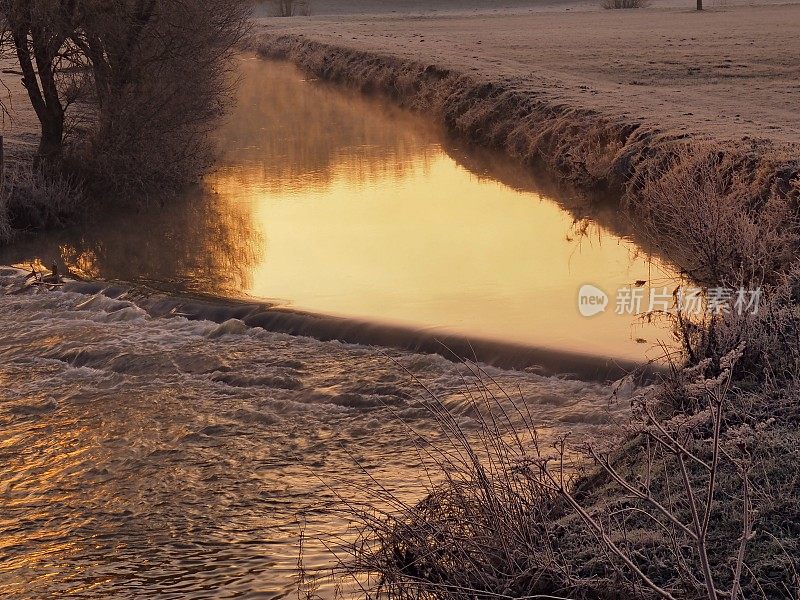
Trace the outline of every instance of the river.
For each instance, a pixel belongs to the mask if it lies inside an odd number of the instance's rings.
[[[218,133],[219,163],[203,184],[163,209],[105,216],[74,230],[27,239],[0,254],[0,264],[62,263],[83,276],[108,282],[20,292],[26,272],[9,268],[0,271],[0,584],[5,598],[77,597],[274,598],[293,596],[301,522],[311,531],[333,536],[347,531],[341,497],[360,497],[373,480],[410,502],[423,494],[419,445],[442,443],[442,431],[427,407],[427,389],[441,399],[467,432],[476,427],[468,390],[476,385],[472,370],[435,345],[439,339],[497,349],[498,360],[483,366],[495,389],[514,390],[549,436],[567,430],[578,436],[600,435],[626,411],[607,381],[585,365],[643,362],[654,355],[666,329],[614,311],[615,289],[673,281],[671,269],[643,252],[610,206],[589,208],[576,196],[495,155],[455,142],[424,118],[306,77],[291,67],[243,57],[237,106]],[[592,317],[581,316],[576,302],[579,287],[592,284],[610,294],[609,309]],[[311,568],[332,561],[324,547],[310,542],[304,561]],[[521,352],[525,363],[509,369],[513,352]]]

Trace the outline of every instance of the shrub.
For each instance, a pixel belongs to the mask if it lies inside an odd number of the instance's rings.
[[[208,136],[231,100],[233,55],[247,28],[248,3],[242,0],[188,0],[183,2],[160,2],[152,4],[143,17],[137,3],[121,2],[112,12],[105,12],[100,4],[84,18],[87,23],[86,46],[94,39],[101,40],[106,51],[104,58],[93,58],[91,64],[97,91],[98,116],[96,124],[76,146],[77,162],[94,196],[141,200],[151,194],[169,193],[197,180],[212,158]]]
[[[605,9],[627,9],[642,8],[646,6],[647,4],[646,0],[601,0],[601,7]]]
[[[52,228],[62,226],[72,218],[85,203],[82,186],[71,178],[38,168],[20,165],[15,165],[6,171],[0,195],[0,241],[7,241],[11,236],[13,230],[38,229]]]

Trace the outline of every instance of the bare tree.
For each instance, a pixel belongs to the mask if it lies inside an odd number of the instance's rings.
[[[166,182],[179,183],[194,176],[207,160],[206,134],[222,111],[232,80],[229,59],[246,29],[249,4],[240,0],[114,0],[110,3],[106,0],[83,0],[87,7],[81,29],[75,33],[74,41],[90,59],[100,108],[99,120],[84,152],[94,168],[91,180],[115,183],[114,191],[143,192],[152,184],[160,187]]]
[[[64,129],[64,116],[69,100],[60,93],[58,76],[61,69],[67,66],[70,57],[69,28],[65,26],[73,3],[63,0],[0,0],[0,51],[12,48],[17,58],[22,76],[22,82],[41,125],[41,136],[38,154],[40,159],[57,160],[61,158]]]
[[[42,134],[39,157],[58,160],[63,155],[65,112],[77,96],[76,90],[90,88],[97,118],[89,136],[77,141],[78,165],[87,166],[87,158],[101,158],[92,174],[141,187],[154,173],[147,173],[147,166],[158,166],[158,176],[174,177],[199,154],[205,132],[224,106],[221,100],[230,83],[228,58],[244,33],[250,6],[246,0],[0,0],[0,46],[15,51],[23,77],[23,82],[41,124]],[[91,86],[75,84],[76,73],[91,80]]]

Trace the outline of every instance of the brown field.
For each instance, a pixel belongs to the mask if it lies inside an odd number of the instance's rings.
[[[367,2],[353,0],[312,4],[312,17],[259,19],[259,32],[271,34],[289,33],[347,48],[393,55],[468,73],[477,78],[501,82],[554,103],[599,110],[606,115],[674,131],[688,132],[725,140],[739,140],[744,137],[794,144],[800,139],[800,3],[744,5],[718,1],[706,3],[707,11],[696,13],[693,2],[654,2],[638,10],[602,10],[596,2],[501,2],[480,8],[477,2]]]

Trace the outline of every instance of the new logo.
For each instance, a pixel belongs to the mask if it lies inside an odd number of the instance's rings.
[[[578,308],[581,315],[585,317],[590,317],[605,311],[609,301],[608,295],[602,289],[590,284],[585,284],[580,287],[578,294]]]

